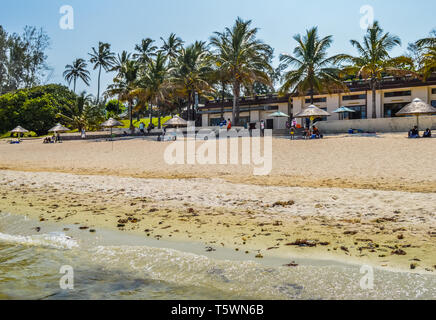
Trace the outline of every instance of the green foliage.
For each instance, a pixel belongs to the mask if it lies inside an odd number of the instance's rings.
[[[109,117],[115,117],[125,111],[125,107],[123,103],[116,99],[111,99],[113,100],[108,101],[105,106],[105,109],[108,114]]]
[[[40,86],[29,89],[23,89],[0,96],[0,133],[4,133],[14,128],[19,125],[40,135],[46,134],[50,128],[54,126],[57,122],[56,115],[60,112],[64,112],[67,108],[75,103],[76,99],[76,95],[64,86],[51,84],[52,85]]]

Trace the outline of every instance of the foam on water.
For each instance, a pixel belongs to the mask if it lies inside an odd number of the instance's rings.
[[[53,233],[38,235],[27,236],[19,235],[15,235],[0,233],[0,241],[17,244],[29,246],[37,246],[53,248],[58,249],[71,249],[79,247],[77,241],[69,237],[62,233],[54,232]]]

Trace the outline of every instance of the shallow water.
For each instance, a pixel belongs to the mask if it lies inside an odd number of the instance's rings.
[[[175,243],[150,240],[117,232],[98,230],[96,234],[78,230],[78,226],[66,226],[36,222],[20,216],[0,214],[0,299],[436,299],[436,276],[374,270],[374,290],[363,290],[360,286],[360,266],[346,265],[324,261],[296,260],[301,265],[297,268],[283,267],[285,260],[279,259],[249,260],[245,257],[230,250],[216,248],[216,252],[206,253],[202,244]],[[60,269],[64,264],[74,268],[74,290],[61,290],[59,283],[62,276]],[[38,233],[34,227],[42,228]],[[64,231],[65,226],[71,229]]]

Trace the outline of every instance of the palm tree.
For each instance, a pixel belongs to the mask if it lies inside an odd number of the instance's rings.
[[[328,36],[321,38],[319,36],[317,26],[305,31],[307,33],[303,36],[297,34],[292,38],[298,43],[292,54],[281,54],[280,59],[281,63],[278,69],[282,71],[292,65],[293,69],[287,72],[283,75],[283,83],[280,89],[280,93],[284,94],[292,90],[303,96],[309,93],[311,104],[314,104],[314,94],[327,91],[329,94],[335,89],[345,87],[339,77],[340,70],[332,66],[337,56],[328,57],[327,52],[333,41],[332,36]]]
[[[170,82],[173,87],[176,96],[187,101],[187,106],[188,120],[192,119],[191,115],[192,104],[196,93],[200,96],[205,95],[212,90],[212,87],[209,80],[210,80],[212,70],[211,63],[212,61],[210,53],[207,49],[206,42],[198,41],[187,47],[182,49],[180,53],[174,61],[170,71]]]
[[[107,73],[111,69],[115,61],[115,55],[110,50],[110,44],[106,43],[99,42],[99,45],[97,51],[93,46],[92,53],[88,53],[91,56],[90,61],[94,66],[94,70],[99,69],[98,82],[97,104],[99,102],[100,94],[100,89],[101,73],[102,67]]]
[[[150,60],[146,68],[141,71],[139,77],[137,84],[137,88],[133,93],[138,96],[140,101],[145,101],[149,102],[150,118],[150,124],[152,119],[152,106],[155,105],[160,110],[166,102],[169,88],[168,81],[168,74],[167,57],[163,53],[159,52],[154,59]]]
[[[136,45],[135,48],[136,53],[134,55],[133,53],[133,58],[137,60],[140,64],[145,65],[152,59],[152,57],[156,56],[156,53],[157,47],[153,45],[154,41],[154,40],[147,38],[142,40],[141,44]]]
[[[251,20],[247,21],[238,18],[232,28],[226,28],[224,32],[215,32],[210,41],[214,48],[219,68],[229,76],[233,91],[233,121],[235,125],[239,125],[239,117],[240,111],[238,103],[242,86],[247,87],[251,87],[253,83],[257,81],[261,83],[270,84],[271,82],[268,74],[272,69],[270,63],[273,52],[272,48],[256,38],[258,32],[258,28],[251,28]]]
[[[112,72],[116,72],[116,78],[118,77],[122,77],[125,71],[126,66],[127,62],[131,60],[131,53],[126,52],[128,51],[124,51],[120,54],[122,55],[118,54],[114,61],[112,68],[109,70]]]
[[[92,95],[88,94],[84,91],[77,97],[75,104],[71,106],[67,106],[65,110],[61,113],[57,113],[57,117],[62,118],[66,123],[70,124],[73,128],[77,128],[79,132],[83,129],[97,128],[98,124],[104,119],[104,110],[98,105],[93,105],[92,100]]]
[[[436,29],[431,32],[429,37],[418,40],[415,44],[421,54],[421,58],[422,68],[420,72],[425,80],[436,71]]]
[[[162,37],[160,38],[163,42],[163,44],[160,49],[159,52],[161,52],[165,53],[165,54],[169,60],[173,60],[176,59],[180,52],[183,47],[184,42],[181,38],[176,36],[176,34],[172,33],[171,33],[167,40],[163,39]]]
[[[114,79],[114,83],[108,86],[105,95],[109,97],[117,96],[119,101],[128,103],[128,110],[130,126],[130,130],[134,131],[133,120],[133,105],[135,98],[134,90],[136,89],[137,78],[139,69],[137,61],[132,60],[128,60],[124,62],[124,63],[119,74]]]
[[[409,57],[402,56],[391,58],[389,53],[394,47],[402,45],[399,37],[384,32],[377,21],[369,27],[362,43],[355,40],[351,40],[351,44],[358,50],[359,56],[355,57],[348,55],[339,55],[337,61],[347,61],[352,63],[344,68],[345,72],[356,75],[366,80],[369,80],[372,93],[372,103],[373,107],[372,118],[377,118],[376,107],[376,94],[377,86],[382,77],[387,74],[400,75],[404,75],[413,73],[412,69],[405,66],[414,64]]]
[[[68,83],[70,85],[73,80],[74,93],[76,90],[76,85],[77,79],[81,79],[88,87],[90,84],[90,72],[85,68],[87,68],[87,64],[84,59],[78,59],[74,60],[72,65],[69,64],[65,66],[66,69],[63,74],[63,75],[65,79]]]

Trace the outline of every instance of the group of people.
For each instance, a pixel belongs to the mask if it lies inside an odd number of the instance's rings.
[[[420,138],[419,131],[418,127],[416,126],[410,130],[408,135],[410,139]],[[428,128],[424,131],[423,138],[430,138],[432,137],[432,133],[430,129]]]
[[[147,127],[147,134],[150,134],[151,130],[153,130],[155,127],[153,123],[151,121]],[[145,125],[142,121],[139,126],[140,131],[144,136],[145,134]]]
[[[223,119],[222,120],[219,125],[220,127],[220,129],[226,128],[228,132],[229,131],[232,129],[232,123],[230,119],[227,120]]]
[[[50,136],[45,137],[43,141],[44,144],[55,143],[60,143],[62,142],[59,132],[55,133],[50,137]]]

